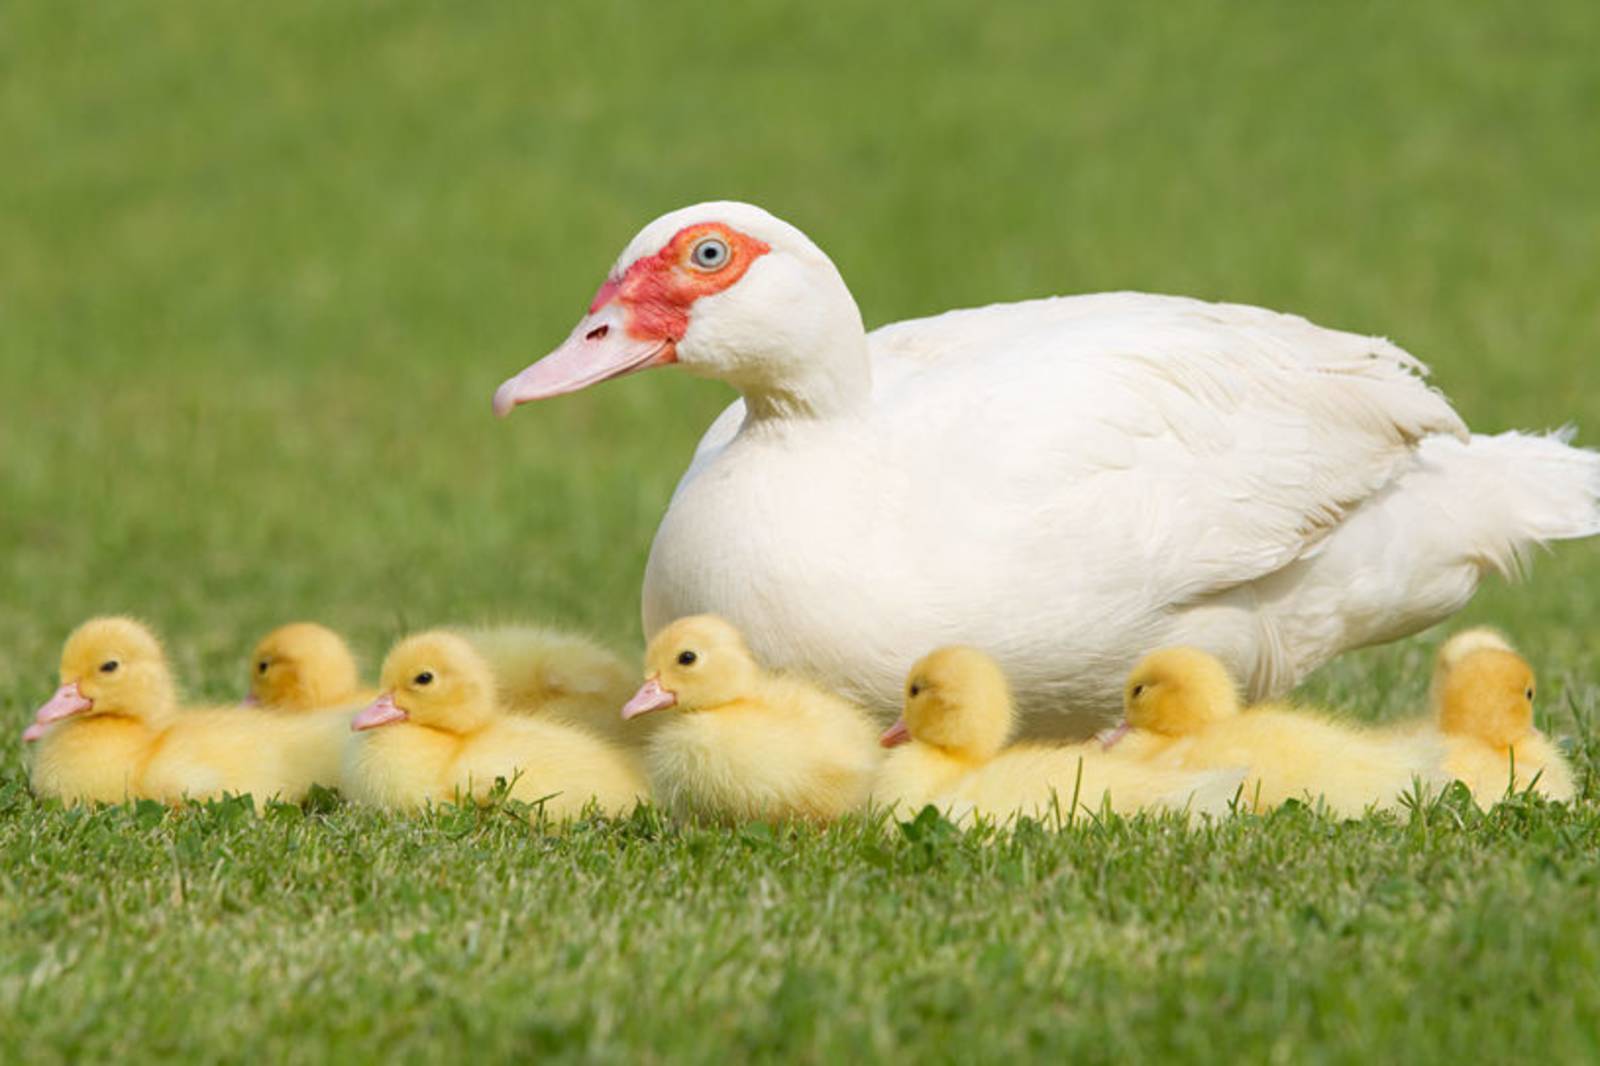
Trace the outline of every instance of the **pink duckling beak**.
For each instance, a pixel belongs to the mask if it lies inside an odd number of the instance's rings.
[[[239,702],[239,706],[249,708],[259,706],[260,701],[255,694],[252,692],[246,694]]]
[[[627,331],[624,310],[604,286],[596,301],[604,298],[610,302],[591,308],[591,313],[579,322],[565,343],[505,382],[496,391],[493,402],[494,413],[502,419],[521,404],[577,391],[589,386],[643,369],[675,362],[675,346],[671,339],[634,337]]]
[[[662,687],[659,677],[650,677],[624,705],[621,710],[621,716],[625,721],[645,714],[675,706],[677,702],[676,694]]]
[[[51,724],[92,709],[94,702],[83,695],[75,681],[59,687],[51,697],[36,710],[35,719],[24,731],[22,739],[27,743],[40,739]]]
[[[391,692],[382,695],[373,703],[355,715],[351,721],[351,731],[362,731],[407,720],[407,712],[395,705],[393,692]]]
[[[899,718],[880,735],[879,742],[883,748],[893,748],[909,742],[913,739],[905,719]]]
[[[1132,729],[1131,723],[1124,718],[1115,725],[1096,734],[1095,739],[1101,743],[1103,750],[1110,750],[1128,734]]]

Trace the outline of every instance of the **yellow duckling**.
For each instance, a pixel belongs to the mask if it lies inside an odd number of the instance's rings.
[[[299,622],[282,626],[267,634],[256,646],[251,658],[250,691],[244,702],[270,710],[298,712],[357,706],[372,702],[377,692],[362,685],[355,659],[344,639],[332,630],[313,622]]]
[[[221,796],[224,792],[297,801],[316,783],[332,786],[337,780],[339,738],[328,722],[240,714],[232,708],[180,709],[176,687],[161,644],[149,629],[132,619],[112,617],[87,621],[70,636],[62,652],[59,689],[37,712],[23,739],[38,742],[31,778],[35,793],[73,803],[118,801],[146,797],[170,803]]]
[[[951,646],[935,650],[917,663],[908,675],[903,714],[880,738],[882,745],[896,749],[886,758],[872,789],[874,802],[907,815],[930,803],[961,819],[979,814],[1004,821],[1019,815],[1042,817],[1070,814],[1075,796],[1080,809],[1094,814],[1105,803],[1122,814],[1153,807],[1225,813],[1243,778],[1242,771],[1198,773],[1152,767],[1137,760],[1103,752],[1097,744],[1063,745],[1026,744],[1003,750],[1017,723],[1008,682],[995,660],[973,647]]]
[[[582,729],[554,721],[505,714],[497,704],[495,681],[489,666],[462,636],[435,630],[408,638],[391,650],[382,669],[382,695],[353,719],[349,728],[361,734],[347,746],[342,788],[352,800],[376,806],[410,809],[467,798],[482,801],[501,778],[511,784],[510,796],[532,803],[543,800],[542,811],[555,821],[579,815],[592,800],[605,814],[624,814],[647,795],[644,782],[629,760],[598,737]]]
[[[1530,788],[1554,800],[1569,801],[1575,794],[1572,771],[1558,747],[1534,726],[1535,675],[1528,662],[1504,644],[1477,643],[1446,660],[1442,655],[1435,676],[1436,724],[1445,745],[1444,770],[1452,777],[1465,783],[1480,804],[1490,805],[1511,791],[1520,792]]]
[[[616,712],[637,687],[635,670],[610,650],[583,636],[535,626],[501,626],[460,631],[487,662],[496,680],[500,702],[508,712],[537,715],[592,730],[609,741],[636,752],[641,749],[655,722],[625,722]]]
[[[1322,800],[1329,810],[1347,818],[1358,815],[1369,807],[1394,809],[1419,779],[1429,785],[1441,783],[1439,745],[1425,737],[1382,735],[1335,722],[1308,711],[1269,704],[1241,710],[1237,690],[1225,667],[1212,656],[1195,648],[1175,647],[1155,651],[1136,664],[1125,686],[1125,718],[1122,724],[1101,736],[1106,747],[1159,765],[1196,769],[1248,766],[1242,799],[1256,810],[1270,808],[1290,799]]]
[[[879,759],[874,729],[863,709],[800,679],[767,673],[756,663],[738,630],[719,617],[703,614],[677,620],[655,635],[646,654],[647,681],[621,710],[626,719],[671,708],[675,711],[650,740],[645,757],[655,799],[676,818],[734,823],[763,818],[802,818],[825,823],[864,803]]]

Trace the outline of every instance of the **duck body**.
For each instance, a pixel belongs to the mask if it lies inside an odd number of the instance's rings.
[[[113,804],[140,797],[140,783],[143,766],[159,733],[134,717],[103,715],[55,725],[37,741],[30,771],[30,784],[36,795],[60,800],[69,805],[102,803]]]
[[[242,713],[235,707],[189,708],[176,715],[165,729],[153,739],[139,775],[137,795],[168,803],[216,798],[226,793],[251,796],[258,804],[270,799],[300,803],[314,785],[335,788],[339,781],[340,755],[348,730],[349,712]]]
[[[1161,738],[1134,732],[1117,744],[1117,750],[1159,766],[1192,769],[1248,767],[1240,798],[1245,809],[1267,810],[1291,799],[1323,804],[1339,817],[1356,817],[1368,808],[1397,809],[1403,796],[1412,792],[1419,781],[1426,785],[1440,785],[1441,746],[1426,736],[1383,735],[1332,721],[1306,710],[1269,705],[1254,707],[1187,738]]]
[[[169,804],[248,794],[259,804],[271,800],[301,802],[314,784],[334,788],[339,782],[340,755],[350,715],[244,713],[233,707],[182,709],[155,727],[133,718],[107,715],[63,722],[50,730],[39,742],[31,778],[36,792],[72,803],[117,803],[132,799],[152,799]]]
[[[963,778],[982,768],[984,761],[963,757],[934,745],[913,741],[895,749],[884,759],[875,776],[871,792],[872,803],[903,817],[913,815],[929,804],[936,804],[953,791]]]
[[[1184,642],[1208,648],[1245,680],[1252,700],[1280,693],[1338,651],[1408,635],[1461,607],[1487,569],[1508,569],[1534,543],[1600,532],[1600,457],[1548,436],[1472,436],[1412,356],[1385,340],[1321,328],[1301,318],[1248,307],[1134,293],[1068,297],[958,311],[867,332],[838,270],[802,232],[748,204],[710,202],[657,218],[630,243],[568,342],[500,387],[497,412],[625,373],[668,364],[731,384],[743,395],[706,433],[656,534],[644,580],[641,609],[647,637],[677,617],[712,611],[738,625],[763,663],[811,677],[886,714],[896,705],[900,678],[924,648],[960,641],[990,650],[1013,679],[1025,734],[1085,735],[1116,711],[1120,680],[1139,649]]]
[[[618,711],[637,687],[634,669],[613,652],[584,636],[541,626],[513,625],[463,630],[461,634],[489,664],[503,708],[513,714],[534,716],[581,727],[637,755],[659,720],[624,721]]]
[[[1479,803],[1486,806],[1509,794],[1533,790],[1553,800],[1568,802],[1577,794],[1570,765],[1558,746],[1545,735],[1534,733],[1502,749],[1477,737],[1442,736],[1444,751],[1443,767],[1448,776],[1465,784]]]
[[[877,766],[874,730],[859,709],[839,700],[829,700],[807,686],[799,690],[779,682],[769,684],[760,695],[698,713],[682,714],[663,722],[647,746],[645,760],[655,801],[680,820],[735,824],[754,820],[796,818],[826,823],[864,804]]]
[[[372,806],[410,810],[446,803],[484,801],[501,778],[510,784],[511,798],[542,805],[543,812],[554,821],[577,817],[592,800],[604,814],[623,814],[647,794],[643,781],[628,759],[598,738],[572,726],[508,716],[463,735],[408,722],[396,723],[354,739],[345,751],[342,787],[352,800]]]
[[[1516,435],[1470,438],[1445,400],[1414,375],[1415,361],[1383,340],[1322,329],[1293,316],[1173,297],[1115,293],[986,308],[891,326],[869,336],[875,387],[865,407],[824,418],[750,417],[741,400],[716,423],[676,491],[652,546],[642,592],[646,634],[687,613],[718,612],[741,627],[756,654],[778,668],[802,670],[879,709],[890,707],[916,650],[957,641],[990,648],[1013,679],[1026,735],[1081,735],[1112,715],[1136,649],[1190,643],[1218,653],[1258,700],[1284,691],[1338,651],[1410,635],[1464,606],[1484,573],[1534,538],[1587,531],[1595,513],[1583,479],[1600,488],[1600,463],[1554,439]],[[1538,511],[1441,520],[1475,489],[1513,498],[1515,470],[1570,483],[1571,521]]]
[[[1002,821],[1019,816],[1041,819],[1099,813],[1104,807],[1125,816],[1149,809],[1225,815],[1239,794],[1246,773],[1236,765],[1200,769],[1158,767],[1103,752],[1098,744],[1050,745],[1024,743],[1003,751],[992,762],[958,779],[952,787],[928,801],[961,817],[976,814]]]

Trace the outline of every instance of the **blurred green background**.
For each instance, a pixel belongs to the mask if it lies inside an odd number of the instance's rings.
[[[957,307],[1058,293],[1128,288],[1260,304],[1347,329],[1389,335],[1423,359],[1475,429],[1580,424],[1584,443],[1600,443],[1600,12],[1594,3],[1067,4],[639,3],[34,3],[0,5],[0,724],[9,739],[52,686],[59,642],[86,615],[134,611],[164,631],[191,692],[214,699],[242,692],[247,646],[270,625],[311,616],[349,632],[370,665],[403,630],[438,622],[536,617],[592,629],[623,650],[638,646],[637,589],[651,534],[698,435],[732,393],[670,373],[645,375],[492,419],[494,385],[563,339],[625,241],[654,215],[701,199],[747,198],[800,226],[836,259],[871,325]],[[1584,543],[1541,557],[1530,585],[1489,588],[1468,616],[1507,624],[1549,679],[1557,710],[1600,666],[1600,545]],[[1416,706],[1430,637],[1342,659],[1310,686],[1374,715]],[[57,874],[17,872],[46,838],[75,824],[16,808],[1,883],[28,894]],[[158,924],[166,854],[156,839],[126,869],[135,912]],[[1179,955],[1206,941],[1222,971],[1240,961],[1202,932],[1216,912],[1156,922]],[[1192,1016],[1159,1036],[1169,1051],[1226,1047],[1227,1026]],[[300,918],[305,897],[265,895],[253,952]],[[1276,1055],[1273,1033],[1319,1031],[1291,1007],[1259,1016],[1257,1052]],[[1383,973],[1440,972],[1461,956],[1446,936]],[[24,956],[79,929],[60,914],[11,942]],[[1565,976],[1592,974],[1600,942],[1568,933]],[[758,988],[769,959],[747,943],[727,949]],[[1460,860],[1471,879],[1501,861],[1492,841]],[[1106,1002],[1143,1002],[1143,969],[1130,986],[1108,978]],[[0,783],[21,781],[19,746],[0,744]],[[715,1034],[718,1007],[701,1003],[683,1015]],[[1323,941],[1297,918],[1282,929],[1287,943]],[[855,860],[819,857],[819,886]],[[1486,923],[1500,905],[1463,888]],[[1545,973],[1550,957],[1535,953],[1514,974]],[[906,976],[883,956],[881,989]],[[1131,933],[1096,925],[1119,953]],[[1457,1050],[1489,1046],[1467,1028]]]

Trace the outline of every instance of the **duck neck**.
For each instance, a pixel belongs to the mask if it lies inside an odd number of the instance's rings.
[[[683,364],[693,372],[723,379],[740,391],[747,405],[747,424],[847,417],[863,412],[870,402],[872,384],[867,338],[860,312],[848,288],[830,262],[820,257],[799,287],[789,284],[796,279],[779,270],[759,275],[753,270],[743,284],[753,289],[740,299],[750,298],[762,309],[781,308],[781,313],[731,319],[742,328],[725,328],[716,335],[695,339],[692,324],[686,341],[694,338],[697,358]]]
[[[867,409],[872,384],[864,333],[821,356],[803,358],[783,368],[783,372],[763,379],[732,382],[746,401],[746,425],[756,426],[783,421],[819,421],[856,415]]]

